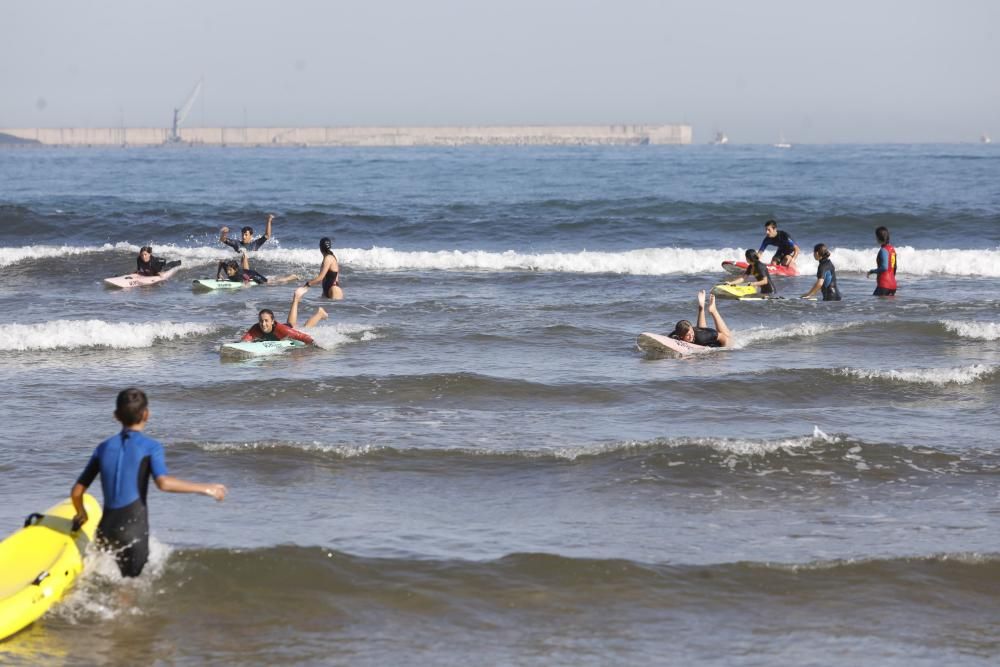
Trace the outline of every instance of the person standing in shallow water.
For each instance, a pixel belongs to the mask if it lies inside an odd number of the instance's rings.
[[[895,248],[889,243],[890,239],[889,229],[881,225],[875,231],[876,238],[881,245],[877,258],[877,268],[868,271],[868,276],[875,274],[877,278],[877,286],[872,295],[879,296],[890,296],[895,295],[897,288],[896,275],[897,265]]]
[[[87,522],[88,516],[83,503],[83,495],[97,476],[101,477],[104,512],[96,533],[98,545],[113,552],[122,576],[135,577],[140,575],[148,558],[149,529],[146,496],[150,476],[161,491],[204,494],[222,502],[228,491],[224,485],[215,483],[207,484],[185,481],[168,475],[162,444],[142,433],[150,417],[147,395],[139,389],[130,388],[119,392],[116,401],[115,417],[122,425],[122,432],[104,441],[96,448],[83,472],[71,490],[71,497],[76,513],[75,520],[80,526]]]
[[[315,278],[305,281],[304,287],[312,287],[314,283],[321,283],[323,288],[323,296],[330,299],[339,300],[344,298],[342,289],[339,284],[339,263],[332,249],[332,238],[324,237],[320,240],[319,245],[323,258],[319,274]]]
[[[800,298],[811,298],[820,291],[824,301],[841,301],[841,296],[837,284],[836,271],[832,261],[830,252],[825,244],[819,243],[814,246],[813,256],[819,263],[817,271],[817,280],[808,292]]]

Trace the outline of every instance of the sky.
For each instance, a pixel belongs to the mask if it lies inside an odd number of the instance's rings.
[[[798,143],[970,142],[987,133],[1000,142],[1000,0],[847,0],[677,1],[669,0],[285,0],[279,3],[256,0],[104,0],[90,3],[65,0],[0,0],[0,127],[167,127],[199,79],[205,82],[185,126],[270,126],[649,124],[692,124],[696,143],[707,142],[720,130],[734,143],[773,143],[780,137]]]

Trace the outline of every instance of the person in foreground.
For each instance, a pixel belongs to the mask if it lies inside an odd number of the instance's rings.
[[[727,284],[738,284],[749,280],[750,285],[758,288],[760,294],[767,296],[775,296],[777,292],[769,272],[766,266],[760,259],[758,252],[751,249],[747,249],[745,255],[748,266],[744,274],[733,279],[726,281]]]
[[[218,265],[216,280],[248,283],[252,281],[258,284],[281,284],[298,280],[298,276],[295,274],[269,279],[258,272],[250,268],[247,254],[243,252],[241,261],[231,260],[221,260]]]
[[[313,338],[307,334],[296,329],[299,303],[303,295],[307,292],[307,288],[303,286],[295,290],[289,311],[289,315],[285,324],[276,323],[273,311],[269,309],[263,309],[259,311],[257,324],[253,325],[242,337],[241,342],[274,341],[290,338],[309,344],[313,343]],[[318,308],[316,312],[302,327],[309,328],[314,326],[320,321],[328,317],[327,312],[322,308]]]
[[[669,337],[686,342],[709,347],[727,347],[733,344],[733,337],[717,308],[715,296],[710,294],[708,306],[708,312],[712,315],[715,329],[707,327],[705,301],[706,294],[704,289],[697,294],[698,310],[695,326],[685,319],[678,322]]]
[[[322,284],[324,297],[335,300],[343,299],[343,292],[339,284],[339,263],[332,249],[332,240],[328,237],[323,237],[318,244],[323,256],[323,258],[319,274],[305,283],[305,287],[311,287],[313,282]]]
[[[269,214],[267,219],[265,232],[264,235],[255,239],[253,237],[253,228],[249,226],[244,226],[241,230],[241,238],[239,241],[228,238],[229,228],[225,227],[221,228],[220,233],[220,242],[232,248],[235,252],[254,251],[258,250],[265,242],[271,238],[272,228],[272,223],[274,218],[274,214]]]
[[[836,271],[830,256],[830,252],[825,244],[819,243],[814,246],[813,256],[819,262],[816,281],[807,293],[803,294],[801,298],[808,299],[821,292],[824,301],[841,301],[841,296],[837,284]]]
[[[800,250],[786,231],[778,231],[776,220],[768,220],[765,224],[765,236],[757,252],[762,253],[768,245],[775,245],[777,249],[771,260],[771,264],[776,265],[793,266]]]
[[[137,264],[136,273],[143,276],[155,276],[159,275],[163,272],[181,265],[181,260],[168,261],[162,258],[156,257],[152,254],[153,250],[151,246],[143,246],[140,250],[136,260]]]
[[[897,265],[895,248],[889,243],[890,237],[889,231],[885,226],[880,226],[875,231],[876,238],[881,245],[877,258],[877,267],[867,272],[868,277],[874,274],[877,276],[877,286],[872,295],[876,296],[890,296],[895,295],[897,287],[896,277]]]
[[[104,512],[96,533],[98,545],[112,551],[123,577],[136,577],[140,575],[148,558],[149,527],[146,496],[149,478],[153,478],[157,488],[166,492],[203,494],[222,502],[228,491],[223,484],[205,484],[181,480],[168,474],[162,444],[142,433],[150,417],[147,395],[137,388],[129,388],[118,393],[114,415],[123,427],[120,433],[107,439],[98,446],[71,491],[71,498],[76,511],[75,521],[82,526],[89,519],[83,503],[83,495],[97,476],[101,477]]]

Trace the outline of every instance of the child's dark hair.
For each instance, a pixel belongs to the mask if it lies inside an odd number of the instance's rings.
[[[775,220],[771,219],[767,221],[766,221],[764,225],[765,229],[770,227],[777,228],[777,224]]]
[[[745,253],[745,257],[749,263],[754,263],[759,261],[759,255],[757,251],[752,249],[747,249]]]
[[[680,340],[690,331],[694,328],[690,321],[682,320],[677,323],[673,332],[668,337]]]
[[[245,226],[241,229],[241,233],[244,234],[249,233],[252,237],[253,233],[253,228],[249,226]]]
[[[146,395],[142,390],[135,388],[130,388],[120,391],[116,400],[115,417],[126,427],[133,426],[142,422],[145,416],[145,412],[148,407],[148,400]]]
[[[884,226],[879,226],[881,227],[876,228],[875,233],[876,237],[881,244],[889,243],[890,237],[888,228]]]
[[[827,247],[824,243],[819,243],[814,246],[814,253],[819,255],[819,257],[821,260],[830,258],[830,252]]]

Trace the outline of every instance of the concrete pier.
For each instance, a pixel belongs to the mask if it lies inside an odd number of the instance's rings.
[[[691,144],[692,128],[688,125],[581,125],[577,126],[460,126],[438,127],[317,127],[281,128],[216,127],[180,129],[180,145],[195,146],[374,146],[544,145],[596,145]],[[169,141],[169,130],[165,128],[0,128],[0,146],[8,145],[116,147],[178,145]]]

